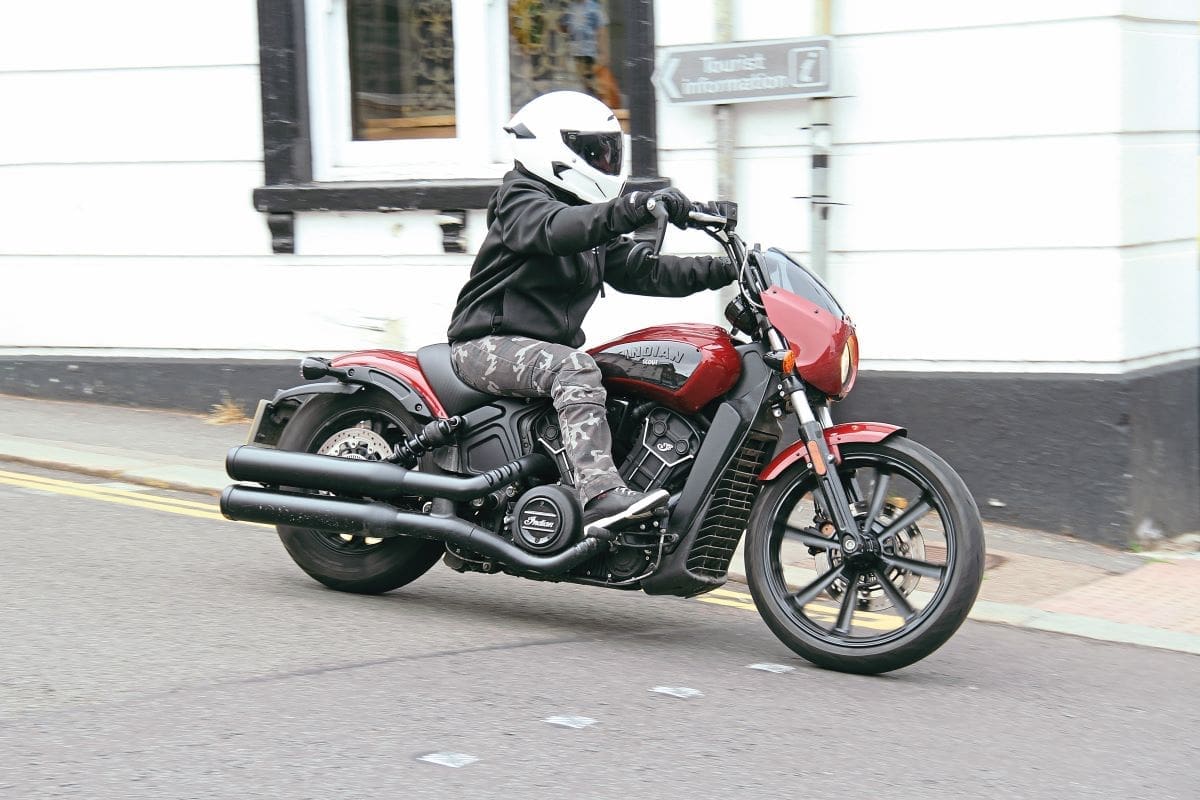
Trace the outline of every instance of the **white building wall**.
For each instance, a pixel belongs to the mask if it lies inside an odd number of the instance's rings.
[[[92,354],[258,358],[382,346],[408,350],[443,339],[458,289],[468,274],[471,256],[444,254],[435,213],[297,214],[295,255],[272,255],[265,219],[251,204],[251,191],[263,183],[256,4],[240,0],[218,0],[186,9],[152,0],[122,0],[103,4],[75,1],[23,6],[18,23],[0,27],[0,187],[0,268],[7,308],[0,316],[0,355]],[[654,322],[718,318],[712,294],[672,301],[609,295],[588,318],[589,345]],[[483,212],[469,212],[467,239],[471,252],[483,241]]]
[[[1119,372],[1200,354],[1200,287],[1196,270],[1197,41],[1198,2],[1078,0],[968,4],[949,0],[833,0],[835,100],[829,101],[834,145],[831,163],[832,209],[828,281],[860,327],[865,369]],[[735,181],[746,236],[808,256],[809,236],[808,195],[807,101],[736,105]],[[709,196],[717,186],[714,111],[705,105],[660,108],[661,170],[692,195]],[[768,14],[764,3],[734,3],[734,40],[813,36],[813,3],[789,4],[790,14]],[[715,3],[658,0],[656,12],[661,45],[697,44],[716,40]]]
[[[829,282],[860,326],[866,368],[1116,372],[1200,353],[1200,293],[1196,265],[1197,2],[1193,0],[1031,0],[967,4],[950,0],[832,0],[837,100],[830,101],[834,139],[832,216]],[[251,191],[263,182],[257,27],[253,2],[218,0],[181,10],[177,4],[132,0],[104,3],[23,4],[18,24],[0,25],[0,267],[7,304],[0,318],[0,353],[79,352],[265,355],[389,346],[407,350],[440,339],[471,256],[443,254],[433,213],[297,214],[295,255],[272,255],[265,220],[251,205]],[[808,224],[808,103],[744,103],[735,108],[736,193],[745,237],[807,256]],[[660,170],[696,199],[714,197],[717,183],[713,109],[659,106]],[[665,301],[608,294],[588,319],[589,344],[658,321],[719,320],[715,294]],[[812,36],[813,1],[731,2],[735,40]],[[660,47],[716,41],[714,1],[656,0],[657,36]],[[667,243],[674,252],[712,252],[703,235],[671,231]],[[470,212],[466,239],[472,252],[483,238],[483,212]]]

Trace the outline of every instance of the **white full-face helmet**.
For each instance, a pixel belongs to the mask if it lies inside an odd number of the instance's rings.
[[[586,202],[602,202],[618,196],[625,179],[621,127],[612,110],[591,95],[573,91],[555,91],[535,98],[519,110],[504,129],[514,137],[513,148],[514,159],[526,170],[548,183]]]

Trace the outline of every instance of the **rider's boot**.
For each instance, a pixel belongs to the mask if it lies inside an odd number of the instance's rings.
[[[669,492],[663,488],[647,493],[643,493],[621,486],[602,493],[587,503],[584,510],[584,536],[605,536],[602,532],[594,529],[608,529],[615,525],[624,521],[638,519],[649,516],[669,499]]]

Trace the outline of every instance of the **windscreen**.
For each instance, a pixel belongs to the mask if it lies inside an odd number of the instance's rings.
[[[845,318],[845,313],[834,297],[819,279],[785,253],[775,248],[760,253],[762,268],[768,284],[804,298],[833,314],[838,318]]]

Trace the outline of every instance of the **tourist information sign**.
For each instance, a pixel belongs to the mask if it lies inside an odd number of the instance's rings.
[[[725,104],[830,95],[831,37],[815,37],[806,39],[758,41],[664,48],[660,64],[652,79],[669,102],[676,104]]]

